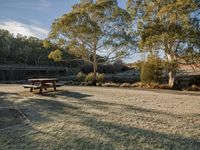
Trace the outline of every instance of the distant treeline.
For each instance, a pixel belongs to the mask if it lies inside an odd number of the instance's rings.
[[[0,64],[18,64],[37,65],[35,66],[42,65],[57,65],[61,64],[58,62],[54,62],[54,61],[49,59],[48,56],[51,51],[56,49],[57,48],[55,45],[51,45],[51,47],[45,48],[43,45],[43,40],[33,37],[29,37],[23,36],[19,34],[16,36],[15,36],[9,32],[10,31],[0,29]],[[73,56],[67,53],[65,53],[65,57],[71,59],[69,58],[74,58]]]

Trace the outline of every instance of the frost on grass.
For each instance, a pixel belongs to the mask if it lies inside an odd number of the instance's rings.
[[[1,149],[89,149],[153,149],[164,149],[168,150],[173,149],[187,149],[198,150],[200,146],[200,95],[197,93],[191,93],[164,91],[145,91],[122,89],[113,88],[85,87],[64,87],[59,91],[46,93],[42,95],[34,94],[24,94],[24,89],[13,85],[7,85],[6,88],[0,87],[0,105],[10,107],[15,106],[21,110],[30,120],[31,124],[24,126],[19,126],[13,127],[8,130],[0,131],[0,141]]]

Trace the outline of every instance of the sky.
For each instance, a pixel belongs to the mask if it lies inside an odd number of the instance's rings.
[[[42,39],[45,38],[50,30],[51,23],[57,18],[61,16],[65,13],[70,11],[72,6],[80,1],[78,0],[0,0],[0,28],[9,30],[11,33],[15,34],[19,33],[23,35],[31,36],[35,36]],[[120,7],[125,8],[126,4],[126,0],[118,0],[118,3]]]
[[[22,34],[22,35],[38,37],[38,38],[42,39],[46,38],[50,30],[51,24],[54,20],[55,19],[70,11],[72,6],[80,1],[78,0],[0,0],[0,29],[4,29],[8,30],[15,35],[18,33]],[[118,3],[121,8],[125,8],[126,6],[126,0],[118,0]],[[136,55],[129,57],[131,58],[125,60],[129,62],[133,60],[133,57],[135,58],[134,60],[138,59],[140,57]]]

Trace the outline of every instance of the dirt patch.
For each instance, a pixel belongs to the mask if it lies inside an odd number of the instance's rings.
[[[0,108],[0,129],[2,129],[17,125],[25,123],[27,120],[19,110],[12,108]]]

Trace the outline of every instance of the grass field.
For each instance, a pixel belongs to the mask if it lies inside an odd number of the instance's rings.
[[[159,90],[147,90],[149,91],[111,88],[93,87],[80,87],[64,86],[57,92],[49,92],[42,95],[34,94],[30,93],[19,85],[0,85],[0,108],[14,107],[18,109],[30,120],[29,124],[21,124],[0,130],[0,149],[22,150],[23,149],[54,149],[107,149],[142,149],[153,150],[157,149],[174,150],[200,150],[200,93],[194,92],[179,92]]]

